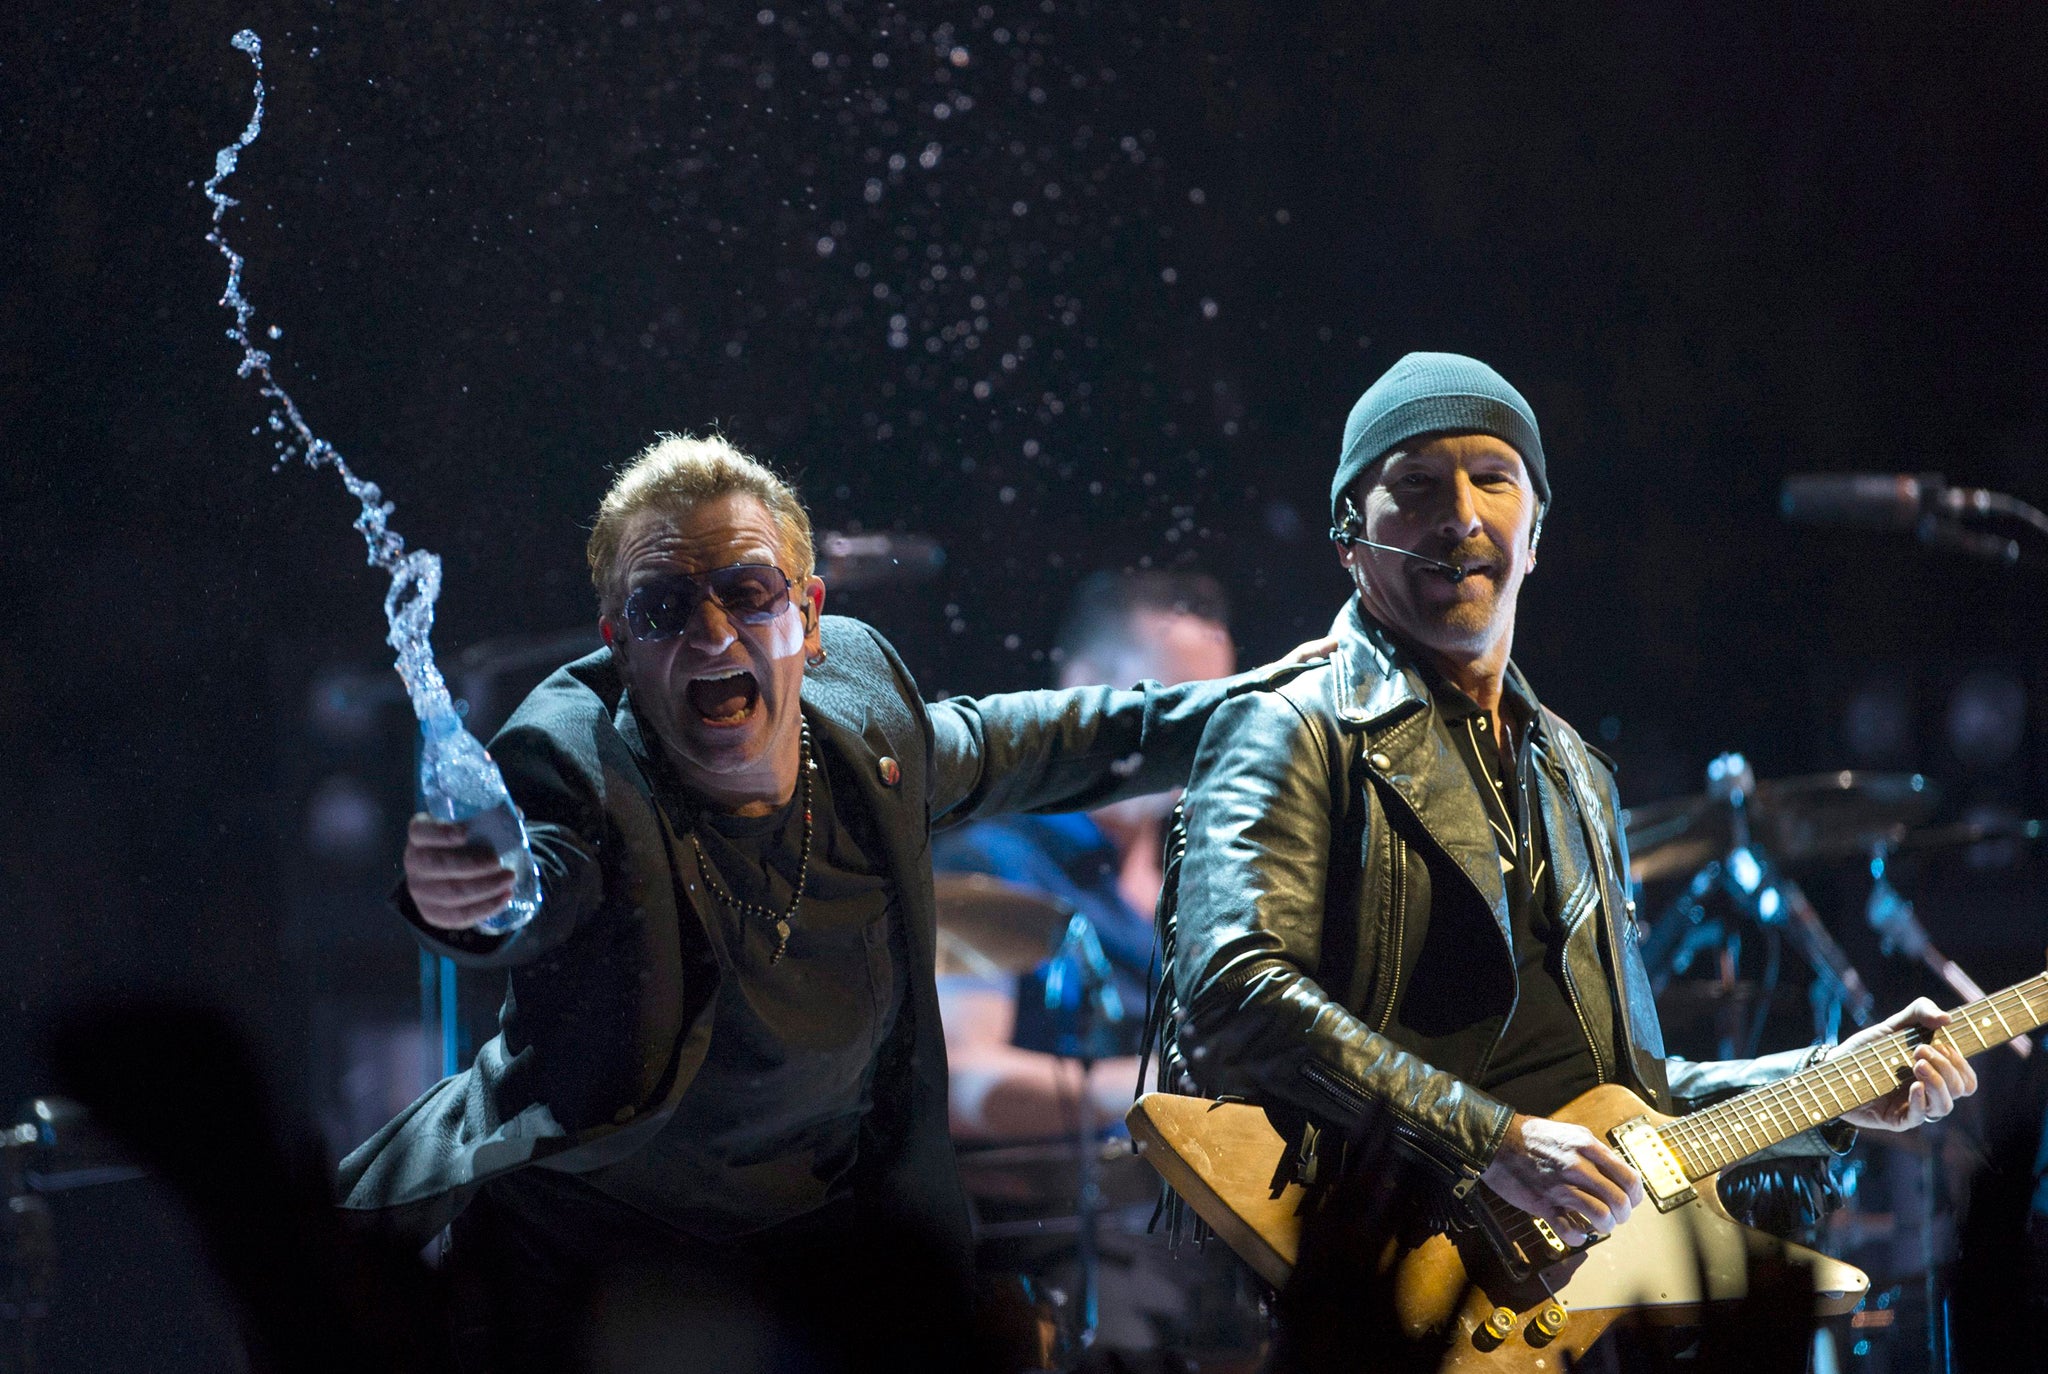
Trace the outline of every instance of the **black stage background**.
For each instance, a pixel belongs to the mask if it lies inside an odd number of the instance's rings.
[[[1924,769],[1967,807],[2037,814],[2048,778],[2047,546],[2011,570],[1963,562],[1890,536],[1806,532],[1777,520],[1774,495],[1788,471],[1909,469],[2046,499],[2048,17],[2025,6],[1579,7],[1512,19],[1503,7],[1292,4],[848,6],[181,4],[8,6],[0,24],[0,852],[0,1101],[46,1087],[36,1045],[56,1009],[110,993],[178,993],[227,1004],[263,1047],[287,1102],[314,1110],[333,1072],[314,1021],[363,998],[410,999],[411,946],[367,903],[394,875],[407,765],[402,718],[309,725],[336,669],[383,681],[381,577],[364,568],[350,504],[330,474],[270,470],[261,403],[235,372],[198,183],[248,116],[250,68],[227,38],[246,24],[265,38],[272,108],[236,178],[230,228],[284,376],[321,432],[397,501],[396,527],[447,560],[440,651],[590,624],[581,530],[613,466],[661,430],[712,427],[797,473],[820,526],[930,533],[950,556],[932,583],[832,597],[889,632],[931,693],[1035,686],[1063,596],[1091,568],[1193,561],[1227,582],[1246,658],[1264,659],[1321,628],[1345,590],[1320,531],[1344,412],[1370,378],[1411,347],[1476,353],[1522,387],[1542,419],[1557,503],[1524,605],[1518,657],[1549,701],[1617,756],[1631,802],[1693,790],[1710,754],[1738,747],[1768,776],[1853,765]],[[1988,870],[1949,856],[1907,872],[1934,932],[1988,984],[2024,972],[2048,929],[2031,858]],[[1955,687],[1988,671],[2033,704],[2018,751],[1960,755],[1947,727]],[[335,839],[308,840],[311,799],[352,768],[363,781]],[[1857,951],[1855,873],[1814,881]],[[359,926],[323,928],[339,892]]]

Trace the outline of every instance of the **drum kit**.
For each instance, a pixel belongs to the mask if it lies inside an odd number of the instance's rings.
[[[1941,788],[1920,774],[1843,771],[1759,781],[1741,754],[1724,754],[1709,763],[1704,791],[1626,810],[1632,898],[1641,906],[1647,893],[1667,894],[1647,919],[1642,951],[1670,1039],[1705,1058],[1744,1058],[1800,1038],[1786,1027],[1765,1043],[1788,944],[1806,974],[1811,1041],[1833,1040],[1870,1021],[1876,1006],[1868,984],[1788,870],[1812,874],[1847,865],[1867,865],[1870,883],[1863,916],[1884,955],[1922,965],[1950,991],[1949,1002],[1977,1001],[1985,994],[1967,972],[1936,945],[1891,877],[1892,862],[1902,856],[2009,854],[2043,835],[2038,819],[1930,824],[1941,802]],[[1890,1337],[1891,1354],[1878,1354],[1876,1368],[1949,1368],[1949,1340],[1941,1274],[1953,1251],[1955,1219],[1947,1195],[1978,1160],[1968,1132],[1932,1126],[1904,1135],[1866,1134],[1870,1148],[1836,1164],[1827,1188],[1843,1204],[1804,1236],[1832,1255],[1857,1258],[1880,1282],[1876,1299],[1853,1319],[1851,1352],[1866,1356]],[[2008,1048],[2024,1058],[2034,1046],[2021,1035]],[[1762,951],[1745,961],[1746,942]]]
[[[1834,1039],[1871,1020],[1875,1004],[1869,986],[1787,869],[1853,861],[1867,863],[1873,884],[1864,914],[1886,953],[1922,963],[1964,1002],[1980,999],[1984,992],[1958,964],[1940,951],[1888,877],[1888,866],[1897,856],[2040,838],[2042,821],[1929,825],[1942,797],[1939,787],[1924,775],[1841,771],[1759,782],[1743,755],[1730,753],[1710,762],[1704,792],[1627,809],[1622,816],[1630,850],[1630,882],[1638,901],[1646,888],[1676,892],[1649,921],[1642,953],[1660,1002],[1674,1000],[1680,1013],[1702,1000],[1719,1006],[1713,1046],[1716,1058],[1744,1057],[1760,1053],[1767,1004],[1780,976],[1782,947],[1789,942],[1810,975],[1813,1041]],[[1761,979],[1751,983],[1740,976],[1744,938],[1759,940],[1766,948]],[[1707,997],[1685,994],[1685,980],[1703,960],[1710,964]],[[2012,1042],[2016,1054],[2029,1054],[2032,1042],[2023,1037]]]
[[[1047,1292],[1064,1345],[1075,1354],[1093,1344],[1100,1322],[1101,1235],[1104,1225],[1143,1225],[1158,1197],[1157,1178],[1122,1139],[1103,1134],[1116,1123],[1095,1120],[1085,1083],[1095,1062],[1131,1052],[1145,1008],[1126,1006],[1116,990],[1108,960],[1089,919],[1049,893],[981,874],[941,874],[936,877],[938,974],[1009,980],[1043,970],[1045,1014],[1019,1015],[1017,1046],[1054,1055],[1074,1067],[1076,1122],[1069,1138],[961,1144],[957,1155],[973,1211],[982,1267],[999,1272],[1045,1272],[1072,1258],[1073,1292]]]

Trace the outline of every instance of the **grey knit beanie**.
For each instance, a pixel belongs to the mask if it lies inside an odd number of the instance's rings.
[[[1526,399],[1491,367],[1472,358],[1452,353],[1412,352],[1402,357],[1368,388],[1353,407],[1347,421],[1341,455],[1331,490],[1332,524],[1341,523],[1343,497],[1368,466],[1398,445],[1425,435],[1456,432],[1486,433],[1509,444],[1521,455],[1540,504],[1547,507],[1550,497],[1537,421]]]

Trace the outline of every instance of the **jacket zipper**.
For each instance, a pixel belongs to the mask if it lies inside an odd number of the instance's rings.
[[[1563,983],[1589,1049],[1594,1059],[1598,1080],[1603,1083],[1610,1081],[1598,1044],[1586,1019],[1573,976],[1570,971],[1568,950],[1560,959],[1560,968]]]
[[[1413,1126],[1397,1111],[1387,1108],[1394,1134],[1411,1147],[1417,1155],[1447,1174],[1455,1182],[1454,1194],[1462,1198],[1480,1172],[1455,1156],[1447,1159],[1443,1142]],[[1355,1114],[1385,1106],[1342,1075],[1316,1060],[1305,1060],[1299,1070],[1311,1084]]]
[[[1405,925],[1406,875],[1406,845],[1402,838],[1390,829],[1390,879],[1392,887],[1392,956],[1386,1001],[1374,1028],[1375,1032],[1384,1033],[1390,1024],[1398,997],[1402,966]]]

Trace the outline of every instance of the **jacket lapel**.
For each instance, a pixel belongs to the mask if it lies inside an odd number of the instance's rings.
[[[935,935],[929,919],[917,919],[933,909],[929,897],[916,893],[918,882],[929,883],[929,866],[920,864],[911,838],[925,833],[922,788],[909,776],[913,759],[921,757],[922,741],[902,739],[866,712],[852,694],[833,690],[807,676],[804,697],[817,748],[842,760],[858,792],[860,811],[875,820],[875,832],[884,849],[886,867],[898,886],[910,954],[915,968],[930,969],[935,960]],[[897,784],[884,782],[881,767],[884,758],[897,761]]]
[[[896,880],[913,968],[928,973],[935,965],[935,907],[928,851],[930,840],[927,726],[919,704],[889,690],[891,666],[875,649],[872,631],[827,615],[822,624],[827,661],[806,673],[802,696],[818,744],[845,761],[867,816],[873,819],[889,873]],[[884,759],[894,761],[893,781],[883,778]],[[913,988],[928,980],[913,979]]]
[[[1588,850],[1587,834],[1575,795],[1568,786],[1559,786],[1558,776],[1563,764],[1553,761],[1556,741],[1548,739],[1539,742],[1540,756],[1532,772],[1536,795],[1533,803],[1540,813],[1556,897],[1559,922],[1569,937],[1575,935],[1583,923],[1598,910],[1600,899],[1598,874]]]
[[[1383,634],[1360,614],[1355,596],[1340,614],[1334,632],[1339,637],[1338,664],[1339,717],[1347,728],[1365,732],[1364,761],[1367,771],[1397,795],[1442,852],[1452,859],[1492,913],[1506,949],[1513,949],[1507,897],[1491,827],[1465,765],[1450,744],[1427,697],[1398,662]]]

